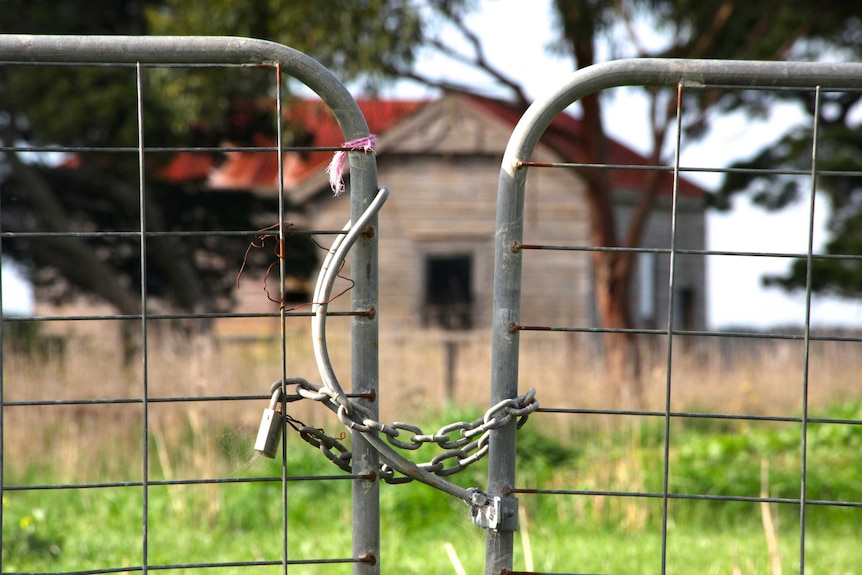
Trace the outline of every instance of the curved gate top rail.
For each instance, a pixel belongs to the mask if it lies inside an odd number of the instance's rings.
[[[693,87],[708,84],[714,84],[737,88],[764,88],[779,87],[802,88],[819,86],[832,89],[847,89],[862,88],[862,63],[772,62],[758,61],[657,59],[645,59],[618,60],[597,64],[575,72],[553,92],[535,101],[525,112],[512,134],[503,159],[503,171],[511,175],[519,159],[523,161],[529,157],[542,134],[556,115],[586,95],[606,89],[625,86],[675,86],[681,83]]]
[[[3,35],[0,44],[0,61],[18,61],[44,64],[51,62],[99,63],[186,64],[215,63],[231,65],[280,64],[283,70],[316,92],[332,111],[342,129],[345,141],[356,140],[370,135],[367,123],[352,95],[330,71],[311,57],[290,47],[264,40],[233,37],[111,36],[53,36]],[[397,462],[400,470],[470,503],[474,499],[471,491],[437,477],[413,465],[374,436],[368,435],[367,439],[392,462]],[[358,221],[372,201],[373,185],[361,191],[354,190],[351,206],[352,221]],[[358,308],[374,308],[376,296],[376,283],[367,281],[362,284],[371,286],[375,291],[364,297],[362,289],[354,289],[354,302]],[[367,167],[360,162],[373,161],[369,155],[350,153],[351,169],[369,174]],[[376,380],[377,366],[372,364],[362,366],[358,372]],[[376,338],[376,333],[357,336],[359,347]],[[355,349],[355,356],[368,358],[367,350]],[[361,257],[372,259],[371,253],[361,252]],[[363,184],[355,178],[354,189]],[[325,305],[320,308],[325,314]]]
[[[3,35],[0,44],[0,61],[84,63],[199,64],[203,62],[240,65],[280,64],[283,70],[313,90],[331,109],[347,141],[359,139],[369,134],[367,124],[352,96],[332,72],[311,57],[294,49],[274,42],[257,39],[219,36],[129,36],[17,35]]]

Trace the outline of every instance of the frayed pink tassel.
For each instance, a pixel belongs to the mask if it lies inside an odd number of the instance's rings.
[[[345,189],[343,178],[344,170],[347,159],[347,151],[341,150],[335,153],[326,171],[329,175],[329,182],[335,196],[339,196]],[[353,151],[363,151],[367,153],[374,151],[377,139],[375,135],[371,135],[352,141],[343,143],[343,147]]]

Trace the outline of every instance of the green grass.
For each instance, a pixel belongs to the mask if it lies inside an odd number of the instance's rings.
[[[137,566],[143,564],[144,500],[141,486],[4,491],[2,543],[3,572],[53,572]],[[554,572],[658,573],[662,566],[662,502],[660,498],[520,494],[523,527],[515,536],[515,568]],[[280,482],[235,482],[192,485],[151,485],[148,490],[147,552],[149,566],[278,560],[282,557],[282,490]],[[800,485],[799,424],[782,422],[760,423],[689,420],[673,422],[670,487],[671,493],[755,497],[764,489],[772,497],[799,498]],[[519,432],[519,486],[549,489],[608,490],[659,493],[662,488],[664,421],[654,418],[621,430],[574,429],[562,437],[541,432],[532,421]],[[450,546],[469,574],[484,571],[484,532],[471,524],[468,506],[426,486],[417,484],[381,485],[381,557],[383,574],[455,574],[446,546]],[[671,499],[668,507],[666,573],[770,573],[770,560],[759,502]],[[351,557],[350,481],[296,481],[288,484],[288,558],[293,561]],[[810,424],[808,499],[858,502],[859,448],[862,444],[862,425]],[[805,552],[806,574],[856,573],[859,567],[858,530],[862,520],[862,508],[811,505],[806,508]],[[281,476],[281,463],[252,456],[252,435],[232,430],[210,439],[220,460],[217,475],[237,479]],[[771,504],[783,573],[798,572],[801,552],[799,506],[789,504]],[[288,475],[336,475],[341,472],[293,434],[289,439]],[[4,474],[7,485],[31,485],[66,481],[44,464],[12,468]],[[290,567],[293,574],[351,574],[351,565],[297,565]],[[862,403],[844,403],[817,416],[862,420]],[[488,469],[481,464],[453,478],[462,485],[482,487]],[[217,573],[274,573],[277,567],[226,567]],[[473,414],[449,411],[437,417],[442,422],[473,418]],[[155,452],[151,458],[151,480],[166,476]],[[174,465],[174,477],[197,477],[195,469]],[[174,447],[172,461],[188,459],[184,448]],[[185,438],[183,444],[207,442],[208,438]],[[129,468],[140,467],[140,460],[128,461]]]

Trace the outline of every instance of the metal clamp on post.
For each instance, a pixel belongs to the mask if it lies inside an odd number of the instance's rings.
[[[499,532],[504,531],[517,531],[519,526],[518,513],[518,499],[512,496],[491,496],[480,491],[471,489],[471,514],[473,523],[482,528]]]

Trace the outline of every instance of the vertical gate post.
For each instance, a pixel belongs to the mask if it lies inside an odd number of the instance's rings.
[[[352,278],[355,283],[352,293],[352,309],[371,312],[366,315],[354,316],[352,323],[352,392],[357,394],[372,391],[377,398],[379,369],[378,352],[378,324],[377,313],[378,299],[377,214],[368,223],[368,232],[362,234],[351,250],[351,262]],[[372,479],[354,479],[352,484],[353,502],[353,557],[365,560],[354,564],[353,575],[376,575],[380,573],[379,460],[378,451],[357,431],[352,431],[353,473]],[[351,220],[356,222],[377,194],[377,171],[375,155],[362,152],[349,152],[351,163]],[[361,399],[362,404],[371,411],[376,420],[379,416],[378,402]]]
[[[526,170],[519,168],[508,154],[504,158],[499,183],[497,203],[497,230],[495,238],[494,305],[492,344],[491,405],[518,396],[519,333],[514,327],[520,322],[521,255],[514,245],[522,240],[523,229],[524,185]],[[508,489],[514,487],[515,473],[516,421],[512,422],[492,432],[489,445],[488,495],[507,499]],[[498,575],[502,570],[512,570],[514,531],[509,529],[486,529],[486,575]],[[517,526],[517,505],[512,497],[506,506]]]

